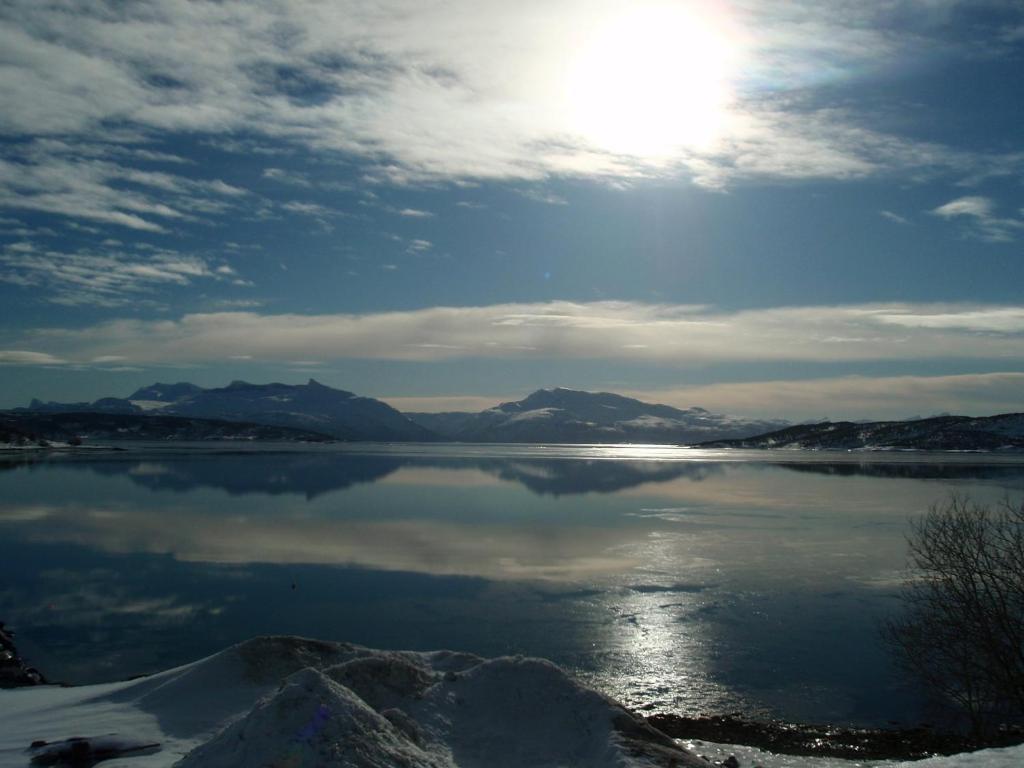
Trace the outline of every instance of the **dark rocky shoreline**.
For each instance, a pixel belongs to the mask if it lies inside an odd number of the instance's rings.
[[[755,721],[745,719],[739,714],[692,717],[659,713],[646,718],[648,723],[672,738],[754,746],[770,752],[805,756],[868,760],[898,759],[907,760],[920,759],[936,755],[949,755],[983,748],[1013,746],[1024,742],[1024,733],[1019,729],[1006,729],[986,744],[978,744],[963,735],[936,730],[928,726],[898,729],[843,728],[838,726],[789,723],[782,721]]]
[[[24,660],[19,656],[13,640],[14,632],[6,628],[4,622],[0,621],[0,688],[13,688],[45,684],[47,681],[39,671],[32,667],[27,666]]]

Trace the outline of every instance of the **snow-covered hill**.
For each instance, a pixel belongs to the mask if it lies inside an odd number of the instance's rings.
[[[472,442],[607,443],[685,443],[752,436],[783,427],[785,422],[742,419],[708,412],[701,408],[678,409],[667,405],[652,404],[608,392],[590,392],[561,388],[538,390],[522,400],[504,403],[479,413],[407,414],[418,423],[450,439]]]
[[[1024,414],[1015,413],[986,417],[943,416],[916,420],[861,423],[847,422],[830,422],[795,426],[746,439],[717,441],[700,445],[702,447],[767,448],[785,448],[823,450],[986,450],[1024,450]]]

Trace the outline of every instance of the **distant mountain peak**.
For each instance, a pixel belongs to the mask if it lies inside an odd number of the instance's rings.
[[[785,422],[749,420],[711,413],[701,408],[683,410],[666,405],[648,403],[611,392],[594,392],[561,387],[537,389],[521,400],[505,402],[477,414],[414,414],[415,421],[451,439],[473,442],[585,442],[598,443],[631,442],[687,443],[703,439],[751,436],[784,426]]]
[[[175,402],[203,391],[201,387],[187,382],[167,383],[157,382],[151,385],[140,388],[126,398],[130,401]]]
[[[640,401],[617,394],[608,392],[581,390],[563,387],[554,387],[536,390],[518,403],[524,406],[532,406],[537,403],[585,403],[622,404],[642,404]]]

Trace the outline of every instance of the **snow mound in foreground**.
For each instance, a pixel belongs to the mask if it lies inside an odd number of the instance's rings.
[[[313,668],[307,668],[290,676],[275,694],[259,701],[247,715],[229,726],[207,743],[194,750],[179,764],[180,768],[227,768],[268,765],[348,766],[447,768],[448,763],[421,749],[387,719],[369,707],[356,695]]]
[[[576,766],[589,768],[708,767],[705,763],[608,698],[578,684],[552,663],[534,659],[506,658],[487,660],[467,654],[443,651],[428,653],[375,651],[357,646],[287,637],[253,639],[189,665],[138,680],[121,683],[65,689],[46,687],[0,692],[0,766],[25,766],[25,748],[35,739],[56,742],[72,736],[129,735],[161,743],[159,753],[110,763],[138,768],[226,768],[258,766],[310,765],[341,768],[546,768]]]
[[[620,767],[631,766],[708,766],[610,700],[574,682],[557,667],[539,659],[503,658],[486,661],[462,654],[362,653],[355,649],[352,659],[319,669],[310,666],[289,676],[277,691],[257,702],[250,712],[191,753],[179,764],[180,768],[238,768],[260,764],[346,766],[365,768],[540,768],[564,766]]]
[[[487,660],[467,654],[443,651],[430,653],[376,651],[352,645],[282,636],[251,640],[194,663],[142,679],[120,683],[64,689],[52,685],[0,692],[0,768],[27,765],[26,747],[35,739],[56,742],[74,736],[120,735],[161,743],[159,752],[102,763],[113,768],[231,768],[270,766],[308,766],[350,768],[703,768],[710,766],[605,696],[579,685],[552,663],[535,659],[505,658]],[[915,768],[1009,768],[1024,765],[1024,747],[930,759],[919,763],[864,762],[770,754],[751,748],[703,743],[694,747],[718,763],[734,752],[745,768],[759,764],[769,768],[850,768],[867,765]]]

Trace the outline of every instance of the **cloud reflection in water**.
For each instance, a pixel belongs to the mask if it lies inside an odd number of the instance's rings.
[[[558,456],[537,457],[513,446],[504,460],[492,446],[475,455],[333,451],[201,454],[180,452],[9,462],[0,474],[0,526],[9,588],[0,590],[0,612],[30,638],[45,638],[56,658],[74,658],[77,675],[115,675],[119,658],[135,672],[180,662],[257,632],[286,632],[333,637],[387,647],[453,647],[487,653],[520,652],[550,656],[634,705],[665,709],[755,709],[793,716],[803,706],[865,720],[889,718],[905,704],[887,685],[869,622],[885,603],[903,559],[902,529],[908,515],[955,488],[983,499],[1024,488],[1024,467],[1013,465],[801,461],[775,455],[772,461],[614,461],[612,448],[557,448]]]

